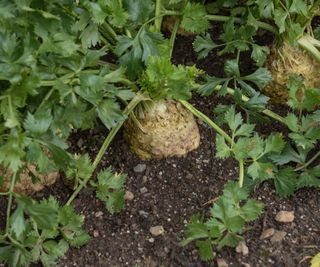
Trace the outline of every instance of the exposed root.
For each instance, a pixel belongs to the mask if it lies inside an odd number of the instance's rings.
[[[286,103],[288,99],[288,90],[286,85],[288,81],[290,74],[294,73],[300,75],[304,78],[304,83],[307,88],[320,88],[320,74],[319,76],[320,63],[314,59],[306,52],[298,48],[293,47],[285,43],[282,47],[278,48],[273,48],[269,57],[266,64],[267,67],[271,73],[273,80],[273,82],[269,84],[263,89],[263,93],[269,96],[271,102],[277,104],[282,103]]]
[[[139,121],[138,125],[135,120],[129,119],[124,126],[124,137],[130,145],[132,151],[138,155],[141,159],[160,158],[174,156],[181,156],[198,147],[200,142],[200,137],[199,130],[193,115],[178,103],[171,100],[169,101],[163,101],[155,102],[144,114],[139,116],[141,112],[136,113],[136,117]]]

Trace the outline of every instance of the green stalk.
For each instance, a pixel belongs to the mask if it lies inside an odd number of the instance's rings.
[[[281,116],[275,113],[270,110],[266,109],[265,109],[261,112],[268,116],[286,125],[287,125],[284,118]],[[227,88],[227,92],[231,95],[234,95],[235,92],[236,91],[230,88]],[[249,98],[244,95],[242,95],[242,100],[246,102],[249,101]],[[223,87],[220,85],[216,87],[216,90],[219,90]]]
[[[244,179],[244,160],[242,159],[243,160],[239,160],[239,187],[243,187]]]
[[[225,22],[233,18],[236,23],[241,23],[243,20],[240,18],[232,17],[228,16],[216,15],[206,15],[206,18],[209,20],[216,21]],[[259,27],[259,28],[267,30],[275,34],[278,34],[278,31],[272,26],[267,23],[259,21],[256,21],[256,25],[255,26]]]
[[[117,43],[116,42],[117,35],[111,26],[105,21],[104,23],[103,21],[102,28],[108,35],[108,38],[109,36],[111,40],[112,38],[113,43]],[[106,35],[105,37],[107,37]]]
[[[318,42],[314,42],[312,37],[310,36],[304,36],[299,39],[298,40],[298,44],[305,50],[312,54],[316,60],[320,62],[320,52],[315,46],[315,45],[319,45]]]
[[[9,192],[8,191],[9,196],[8,201],[6,213],[6,220],[5,235],[7,235],[9,234],[10,220],[11,209],[13,200],[14,188],[16,182],[17,176],[17,172],[14,172],[10,185]]]
[[[303,169],[307,167],[313,162],[320,156],[320,149],[308,162],[299,167],[294,170],[297,171],[298,171]]]
[[[92,165],[93,169],[91,175],[82,182],[75,190],[67,202],[66,205],[70,205],[79,193],[86,185],[91,178],[99,163],[104,155],[106,150],[109,146],[115,136],[122,126],[124,122],[125,121],[121,121],[117,123],[117,125],[113,128],[112,128],[101,147]],[[141,101],[146,100],[146,96],[140,93],[138,93],[131,101],[125,109],[123,113],[127,117]]]
[[[156,0],[155,13],[155,18],[156,16],[155,23],[155,28],[157,32],[160,32],[161,30],[162,19],[161,12],[161,0]]]
[[[177,18],[173,29],[172,30],[169,42],[169,46],[170,50],[169,55],[170,59],[172,56],[173,50],[176,37],[177,32],[179,28],[180,22],[180,18]]]
[[[204,114],[198,110],[189,103],[188,102],[183,100],[179,100],[180,103],[197,117],[201,119],[201,120],[205,122],[210,126],[217,132],[225,138],[231,145],[232,146],[234,141],[227,133],[216,124],[209,118]],[[239,186],[242,187],[243,187],[244,179],[244,160],[242,159],[243,160],[239,160]]]
[[[216,124],[208,117],[200,111],[198,110],[185,100],[179,100],[180,103],[197,117],[201,119],[201,120],[205,122],[210,126],[217,132],[221,135],[231,144],[232,142],[232,138],[221,128]]]

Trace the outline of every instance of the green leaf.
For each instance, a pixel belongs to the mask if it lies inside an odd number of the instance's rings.
[[[198,240],[196,241],[196,245],[199,250],[201,260],[205,261],[209,261],[213,259],[215,254],[213,252],[212,247],[211,240],[209,237],[208,239],[204,241]]]
[[[46,253],[42,252],[40,258],[41,261],[44,266],[56,266],[57,264],[57,260],[65,254],[68,250],[68,244],[65,240],[61,240],[58,242],[51,240],[50,240],[43,243],[43,249],[44,249]]]
[[[225,78],[221,78],[206,76],[205,79],[206,83],[201,85],[198,89],[198,93],[199,93],[203,96],[208,96],[212,94],[216,89],[217,86],[223,83],[225,83],[227,87],[228,82],[230,79]],[[219,90],[222,91],[224,90]]]
[[[191,32],[200,33],[204,33],[208,30],[209,26],[209,22],[207,18],[206,17],[207,14],[204,6],[200,4],[188,2],[183,11],[183,14],[181,23],[181,27],[187,31]]]
[[[274,180],[277,193],[280,197],[287,197],[293,194],[296,188],[297,184],[297,174],[294,170],[293,168],[286,168],[278,171],[275,176]]]
[[[281,34],[281,33],[285,32],[286,27],[285,23],[288,15],[288,12],[284,11],[281,9],[276,9],[274,12],[274,18],[275,22],[279,29],[279,33]]]
[[[75,179],[75,180],[79,179],[83,180],[88,178],[92,175],[93,169],[93,167],[90,159],[87,153],[83,155],[76,155],[74,160],[72,165],[71,163],[66,172],[66,178],[69,179]]]
[[[185,246],[194,240],[202,238],[207,238],[209,234],[208,228],[207,227],[201,219],[197,216],[193,216],[191,220],[187,225],[186,234],[185,233],[186,238],[179,243],[183,246]]]
[[[254,72],[246,76],[242,77],[243,80],[249,81],[253,83],[260,89],[262,88],[272,81],[272,77],[269,71],[265,68],[259,68]]]
[[[240,208],[240,216],[246,220],[244,221],[252,221],[258,218],[261,214],[264,206],[262,203],[252,199],[249,199],[246,203],[245,205]]]
[[[12,231],[13,231],[18,238],[19,238],[26,229],[27,224],[26,223],[24,216],[24,205],[19,203],[17,208],[13,213],[10,218],[10,222]]]
[[[262,181],[266,179],[273,178],[274,176],[274,167],[272,163],[268,162],[262,162],[254,161],[248,168],[248,174],[254,179],[258,179]]]
[[[49,128],[53,118],[52,117],[50,109],[45,111],[36,113],[37,114],[32,115],[32,114],[28,112],[27,116],[24,123],[24,128],[28,131],[35,135],[40,135],[46,132]]]
[[[234,136],[244,136],[248,137],[251,136],[252,133],[255,127],[255,125],[253,124],[242,124],[239,129],[238,128],[234,134]]]
[[[231,149],[230,148],[226,143],[224,137],[220,135],[217,135],[216,138],[216,148],[217,152],[216,153],[216,157],[224,159],[230,157],[231,153]]]
[[[283,138],[282,134],[278,133],[279,134],[273,134],[269,135],[267,139],[266,140],[265,149],[264,153],[271,153],[269,152],[281,153],[285,146],[285,142],[283,139]]]
[[[238,183],[234,181],[230,181],[224,186],[223,193],[223,198],[228,202],[233,203],[231,204],[236,204],[242,200],[245,200],[247,197],[248,199],[248,193],[246,189],[242,187],[240,188]]]
[[[107,14],[102,8],[99,3],[97,3],[89,1],[85,1],[84,4],[89,12],[90,12],[91,16],[92,19],[94,23],[98,24],[102,24],[107,16]]]
[[[218,46],[218,45],[214,43],[209,34],[208,33],[203,37],[198,35],[193,43],[194,50],[198,53],[198,59],[204,58],[208,56],[209,52]]]
[[[122,112],[118,103],[111,99],[105,99],[98,105],[97,110],[98,115],[100,119],[107,128],[110,129],[115,126],[118,122],[123,120],[124,118]]]
[[[93,47],[100,43],[100,34],[97,25],[93,23],[90,23],[81,33],[80,37],[82,46],[84,48],[88,48]]]
[[[225,63],[224,68],[225,74],[226,72],[227,77],[231,77],[236,78],[240,77],[240,73],[239,66],[236,60],[227,60]]]
[[[301,151],[298,150],[298,152],[294,150],[290,144],[287,144],[284,149],[280,155],[272,155],[268,157],[273,160],[276,164],[281,165],[283,165],[288,163],[291,161],[296,163],[303,164],[304,163],[306,158],[306,154]]]
[[[124,184],[126,179],[126,175],[120,174],[113,174],[111,168],[109,168],[99,173],[97,179],[97,183],[92,183],[93,186],[96,187],[97,192],[96,193],[97,198],[101,200],[105,203],[107,210],[111,213],[119,212],[124,206],[124,195],[125,193],[124,188]]]
[[[268,53],[269,55],[270,49],[266,46],[262,46],[254,44],[252,46],[252,51],[251,55],[252,59],[256,62],[257,66],[262,67],[264,64],[266,60]]]
[[[312,172],[312,170],[308,170],[301,173],[298,179],[298,183],[297,187],[299,188],[308,187],[320,187],[320,181],[319,177],[316,177]]]
[[[248,153],[250,146],[251,140],[248,138],[239,138],[237,142],[234,145],[232,149],[234,156],[238,161],[246,158],[247,156],[248,158]]]
[[[234,132],[235,132],[237,128],[241,125],[243,120],[242,119],[241,113],[235,113],[235,109],[233,105],[226,113],[225,116],[225,120],[227,123],[230,129]]]
[[[50,229],[56,226],[58,217],[57,211],[56,207],[52,207],[54,206],[48,204],[48,203],[43,202],[41,203],[36,203],[32,205],[28,205],[26,209],[29,216],[36,222],[38,227],[41,229]]]
[[[219,241],[218,245],[218,249],[220,249],[226,246],[231,247],[236,247],[239,243],[239,242],[243,240],[244,239],[240,236],[234,233],[230,232],[229,232]]]
[[[298,119],[296,115],[292,113],[289,113],[285,118],[285,122],[291,131],[296,132],[298,132],[300,128],[299,126]]]
[[[154,10],[154,6],[153,2],[146,1],[142,0],[125,0],[123,1],[125,9],[128,12],[130,20],[137,24],[142,24],[146,22],[150,17],[152,13]]]

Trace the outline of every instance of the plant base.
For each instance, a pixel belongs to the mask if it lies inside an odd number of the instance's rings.
[[[59,172],[54,172],[47,174],[39,174],[36,169],[35,165],[29,165],[26,170],[22,171],[20,175],[19,179],[15,186],[14,191],[17,193],[24,195],[30,195],[34,193],[42,190],[46,187],[51,185],[55,183],[59,177]],[[0,192],[5,192],[9,190],[11,177],[12,177],[12,172],[0,165],[0,175],[4,177],[4,183],[2,187],[0,187]],[[34,183],[33,180],[37,180]]]
[[[160,158],[174,156],[181,156],[186,154],[190,151],[195,149],[199,146],[200,140],[199,130],[196,122],[191,112],[185,109],[180,103],[171,100],[169,101],[161,101],[153,103],[147,112],[146,110],[135,112],[136,120],[131,118],[124,124],[124,136],[133,152],[143,159]]]
[[[299,48],[293,47],[285,43],[282,47],[278,48],[274,47],[271,51],[271,53],[267,61],[266,65],[271,74],[274,81],[269,84],[263,89],[263,93],[270,97],[270,102],[276,104],[283,104],[287,102],[288,98],[288,90],[286,85],[288,81],[290,74],[294,73],[303,77],[305,86],[311,88],[320,87],[320,77],[319,72],[320,66],[319,62],[312,58],[307,52],[303,51]]]

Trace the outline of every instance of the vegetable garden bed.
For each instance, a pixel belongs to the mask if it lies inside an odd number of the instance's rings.
[[[301,1],[273,1],[231,2],[217,1],[215,6],[200,4],[195,1],[156,1],[149,7],[142,1],[85,1],[74,4],[53,3],[46,8],[37,3],[0,4],[0,9],[7,12],[1,23],[8,31],[0,31],[0,39],[4,43],[0,50],[0,83],[6,90],[1,96],[0,194],[0,266],[130,266],[134,267],[179,266],[271,266],[320,266],[320,159],[319,155],[320,125],[320,95],[316,70],[309,71],[311,64],[317,64],[319,42],[313,36],[310,21],[313,14],[319,15],[319,2],[308,1],[308,6]],[[29,196],[17,189],[22,171],[32,183],[40,183],[38,173],[56,174],[58,169],[61,175],[55,184]],[[26,16],[16,22],[19,28],[15,33],[5,21],[16,11]],[[298,68],[307,53],[295,50],[299,46],[309,52],[306,61],[310,66]],[[29,14],[39,14],[47,28],[29,18]],[[177,16],[172,20],[164,21],[161,35],[160,28],[163,15]],[[314,35],[320,37],[316,16],[313,20]],[[24,30],[34,26],[34,39]],[[274,59],[268,61],[267,56],[272,45]],[[283,68],[282,56],[289,58],[289,63]],[[25,50],[12,50],[10,46],[22,46]],[[264,96],[260,92],[269,94],[271,102]],[[56,33],[49,38],[45,31]],[[60,21],[67,23],[64,30]]]

